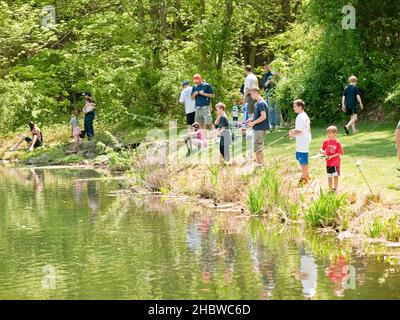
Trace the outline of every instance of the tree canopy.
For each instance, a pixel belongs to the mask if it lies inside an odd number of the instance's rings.
[[[233,97],[238,95],[244,78],[243,65],[250,64],[256,67],[257,74],[261,77],[263,60],[270,61],[274,70],[280,73],[278,78],[277,97],[282,108],[289,108],[294,99],[303,98],[313,119],[329,122],[341,116],[340,109],[341,93],[349,75],[357,75],[368,109],[392,110],[400,101],[399,61],[400,3],[386,0],[353,1],[295,0],[248,1],[244,0],[156,0],[55,0],[51,3],[39,0],[1,0],[0,5],[0,131],[14,130],[32,120],[42,123],[58,123],[66,120],[72,110],[81,104],[81,92],[91,90],[96,101],[100,121],[115,129],[130,128],[144,123],[137,115],[149,116],[150,121],[162,121],[167,117],[180,116],[183,109],[176,106],[181,82],[198,72],[215,88],[216,98],[230,105]],[[341,23],[343,18],[342,7],[350,3],[356,8],[356,29],[343,29]],[[43,27],[42,20],[47,18],[41,9],[48,4],[55,5],[56,21],[54,28]]]

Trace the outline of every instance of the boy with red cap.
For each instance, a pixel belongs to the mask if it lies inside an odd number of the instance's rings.
[[[195,84],[192,89],[192,100],[195,100],[195,122],[199,122],[201,129],[205,129],[205,125],[209,125],[212,129],[214,127],[212,122],[211,109],[211,98],[214,98],[215,95],[211,86],[207,82],[203,81],[199,74],[195,74],[193,77],[193,81]]]

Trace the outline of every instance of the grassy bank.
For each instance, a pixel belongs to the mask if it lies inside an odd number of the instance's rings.
[[[229,166],[213,165],[209,166],[176,164],[172,165],[164,165],[149,163],[139,157],[135,159],[131,173],[135,185],[166,194],[182,194],[194,197],[210,199],[216,208],[229,202],[231,209],[251,214],[264,215],[272,222],[282,222],[286,224],[305,224],[309,229],[328,228],[338,231],[348,230],[357,234],[394,241],[398,241],[396,225],[400,220],[396,218],[400,207],[399,191],[394,188],[400,184],[397,169],[399,165],[395,151],[394,130],[395,124],[385,124],[374,128],[375,123],[359,123],[360,134],[348,136],[340,133],[337,138],[342,142],[344,153],[342,160],[342,173],[339,186],[339,194],[334,195],[327,193],[326,162],[311,156],[316,155],[326,136],[325,130],[326,126],[313,128],[313,140],[310,150],[310,173],[313,178],[311,183],[301,189],[296,186],[300,174],[298,165],[294,158],[295,143],[286,138],[272,143],[286,134],[285,130],[267,134],[265,138],[266,149],[265,155],[268,166],[266,170],[259,169],[248,175],[237,175],[236,170],[240,165],[237,157]],[[374,220],[378,214],[381,223],[375,222],[381,232],[372,232]],[[372,195],[361,171],[372,188]],[[362,162],[358,168],[356,162]]]
[[[399,165],[395,152],[394,131],[395,124],[387,124],[374,128],[374,123],[360,123],[360,133],[353,136],[338,135],[344,150],[338,196],[327,193],[327,180],[325,170],[325,161],[311,157],[310,162],[310,173],[313,178],[311,183],[304,187],[298,188],[299,167],[294,158],[295,143],[286,138],[277,140],[288,132],[284,130],[267,134],[265,138],[265,157],[268,165],[266,170],[259,169],[246,175],[240,174],[236,171],[241,165],[241,155],[233,159],[233,163],[227,166],[186,164],[179,162],[167,165],[152,161],[144,156],[145,147],[133,150],[124,147],[130,143],[142,140],[145,132],[140,130],[128,134],[123,132],[111,134],[103,128],[98,128],[95,142],[82,142],[81,151],[77,154],[71,152],[72,141],[69,137],[69,128],[60,126],[44,128],[46,146],[30,153],[21,147],[21,151],[9,152],[9,148],[17,141],[17,136],[7,136],[0,144],[0,157],[5,160],[18,160],[22,163],[38,165],[83,164],[107,167],[112,171],[123,171],[132,178],[133,189],[139,192],[144,189],[165,194],[184,195],[193,198],[208,199],[211,206],[245,213],[265,216],[271,223],[304,224],[308,229],[329,228],[339,231],[347,230],[370,237],[398,241],[400,236],[400,220],[397,216],[400,211],[400,198],[395,186],[400,185],[397,169]],[[313,139],[310,150],[310,156],[316,155],[326,136],[324,127],[312,128]],[[360,167],[376,196],[372,199],[369,189],[355,161],[361,161]]]
[[[107,167],[112,171],[126,171],[130,169],[130,160],[132,155],[129,149],[130,144],[143,140],[143,132],[139,130],[128,132],[120,132],[110,133],[106,128],[99,126],[96,127],[96,137],[92,142],[85,139],[81,139],[78,153],[74,149],[74,142],[71,136],[70,127],[66,125],[55,125],[47,127],[43,127],[42,130],[44,138],[44,146],[36,149],[32,152],[27,152],[27,146],[25,142],[19,146],[17,151],[10,151],[11,147],[17,143],[23,130],[17,134],[9,134],[4,136],[0,143],[0,159],[21,164],[28,165],[44,166],[49,165],[90,165]],[[29,133],[25,129],[25,135]]]

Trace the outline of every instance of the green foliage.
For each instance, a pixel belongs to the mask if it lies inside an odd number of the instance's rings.
[[[251,214],[261,214],[264,212],[265,206],[265,195],[264,190],[263,190],[259,187],[254,187],[249,190],[248,195],[247,202],[247,206]]]
[[[110,162],[109,165],[111,171],[126,171],[130,169],[131,165],[131,158],[129,152],[123,150],[119,152],[114,151],[110,148],[107,153]]]
[[[275,37],[271,42],[271,48],[276,54],[273,66],[284,74],[284,78],[278,82],[277,93],[279,102],[283,108],[290,108],[291,104],[294,99],[302,98],[306,103],[307,111],[314,119],[313,121],[333,122],[342,118],[341,105],[341,94],[349,76],[354,74],[358,77],[364,103],[374,105],[374,112],[377,104],[383,104],[387,110],[391,110],[398,101],[400,66],[397,59],[400,42],[398,36],[399,19],[394,17],[394,13],[400,11],[400,3],[384,2],[377,0],[370,1],[366,6],[364,1],[358,0],[350,1],[356,10],[356,29],[348,30],[343,30],[341,26],[342,19],[341,8],[349,2],[340,0],[333,1],[311,0],[303,4],[301,18],[288,31]]]
[[[249,211],[253,214],[261,214],[267,212],[276,214],[280,219],[285,221],[290,220],[297,220],[299,216],[299,206],[291,201],[287,194],[284,193],[279,175],[276,167],[268,167],[261,178],[260,183],[251,187],[248,194],[247,203]]]
[[[366,235],[373,238],[377,238],[384,237],[386,240],[398,242],[400,239],[400,215],[396,215],[391,217],[386,218],[377,216],[374,216],[374,219],[366,225],[365,230]]]
[[[384,227],[383,223],[379,217],[377,216],[375,216],[372,222],[366,232],[369,237],[376,238],[382,236]]]
[[[339,226],[342,219],[348,215],[348,203],[346,194],[338,194],[329,192],[325,193],[321,190],[320,193],[320,197],[316,201],[311,204],[306,213],[304,217],[306,224],[312,227],[324,227],[331,226],[335,227]]]
[[[6,1],[1,2],[0,27],[0,132],[14,131],[32,119],[40,124],[67,123],[72,109],[82,110],[84,102],[80,93],[91,90],[96,101],[97,125],[102,124],[112,131],[128,131],[134,127],[164,127],[168,122],[168,118],[176,118],[184,124],[183,108],[177,104],[181,81],[199,72],[213,87],[217,97],[212,102],[224,101],[229,107],[243,82],[243,66],[248,63],[258,67],[263,60],[273,60],[272,67],[278,72],[277,99],[283,109],[290,108],[293,99],[303,98],[314,121],[332,122],[341,118],[341,94],[349,75],[357,74],[365,103],[373,105],[382,103],[388,111],[399,103],[399,88],[400,65],[398,61],[399,40],[398,36],[399,20],[395,14],[400,11],[400,3],[371,0],[367,7],[362,0],[351,0],[357,11],[357,29],[343,31],[340,24],[342,18],[341,7],[349,2],[342,0],[329,1],[319,0],[298,1],[294,0],[249,1],[239,0],[164,1],[142,2],[123,0],[118,1],[98,0],[89,5],[83,0],[57,0],[57,26],[52,30],[40,26],[41,8],[48,3],[42,0],[20,1]],[[262,69],[257,67],[257,73],[261,78]]]

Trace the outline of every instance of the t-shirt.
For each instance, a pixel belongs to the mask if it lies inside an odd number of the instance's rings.
[[[85,105],[83,109],[83,112],[86,114],[94,110],[95,108],[95,103],[92,101],[86,101]]]
[[[253,87],[258,87],[258,79],[255,74],[251,73],[245,79],[244,87],[244,91],[249,90]]]
[[[219,121],[218,128],[222,128],[226,129],[222,132],[221,137],[221,143],[224,144],[230,144],[231,142],[231,136],[229,130],[229,122],[225,114],[224,116],[221,116]]]
[[[295,125],[295,129],[301,131],[301,134],[297,135],[296,138],[296,151],[299,152],[308,153],[309,151],[309,146],[311,142],[311,135],[310,120],[307,114],[303,111],[297,115]]]
[[[179,101],[180,103],[184,104],[186,115],[195,111],[195,100],[192,100],[191,97],[192,92],[192,88],[188,86],[182,90]]]
[[[343,92],[343,96],[345,97],[345,105],[347,109],[356,109],[357,103],[357,95],[360,95],[360,92],[357,86],[355,85],[350,84],[345,88]]]
[[[192,95],[197,91],[204,91],[204,93],[211,94],[213,94],[214,93],[212,88],[208,83],[204,82],[201,83],[203,84],[193,86],[192,88],[191,95]],[[195,105],[196,107],[203,106],[209,106],[211,103],[211,98],[198,94],[195,98]]]
[[[328,139],[324,141],[322,146],[322,150],[324,150],[326,155],[329,156],[333,155],[338,153],[342,155],[343,153],[342,147],[340,142],[336,139],[332,140]],[[340,167],[341,160],[340,157],[335,157],[331,159],[327,159],[326,162],[327,166],[335,166]]]
[[[254,121],[261,117],[261,113],[263,110],[266,114],[266,119],[260,123],[254,125],[253,129],[256,130],[264,130],[264,131],[269,129],[268,113],[267,109],[268,111],[267,103],[262,98],[258,101],[257,101],[254,107],[254,112],[253,121]]]
[[[268,80],[273,74],[271,71],[269,71],[263,74],[262,82],[262,86],[265,90],[269,89],[266,87],[266,83]],[[269,84],[268,88],[270,86]]]
[[[239,106],[235,105],[232,107],[232,117],[239,117]]]
[[[74,118],[71,118],[70,125],[73,127],[78,127],[79,125],[79,121],[76,117],[72,117]]]

